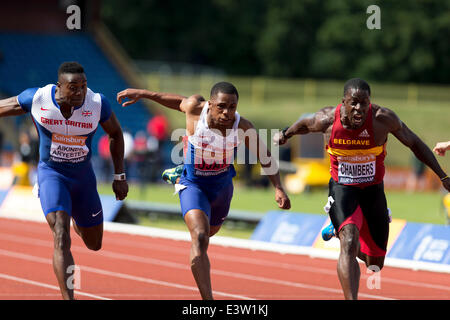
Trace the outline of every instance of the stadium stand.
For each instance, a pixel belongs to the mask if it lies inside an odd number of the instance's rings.
[[[138,131],[143,129],[152,115],[149,109],[141,103],[137,103],[133,108],[133,112],[123,109],[116,101],[116,95],[118,91],[129,86],[95,42],[91,34],[82,32],[62,34],[43,34],[0,32],[0,48],[3,58],[0,64],[0,78],[5,80],[0,82],[0,91],[11,96],[16,95],[25,89],[31,87],[44,86],[49,83],[55,83],[57,79],[57,70],[60,64],[65,61],[77,61],[84,66],[88,80],[88,85],[93,91],[102,93],[106,96],[119,119],[123,128],[134,135]],[[93,146],[96,146],[101,136],[100,132],[95,135]],[[94,154],[98,151],[95,147]]]

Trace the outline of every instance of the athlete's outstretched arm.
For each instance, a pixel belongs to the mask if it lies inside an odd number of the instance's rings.
[[[395,137],[412,151],[416,157],[434,171],[441,180],[445,189],[446,188],[450,192],[450,179],[442,169],[430,148],[412,131],[403,123],[393,111],[383,108],[382,117],[382,121],[388,126],[389,130]]]
[[[180,107],[181,102],[187,97],[181,95],[170,93],[156,92],[143,89],[137,89],[129,88],[122,91],[117,94],[117,99],[118,103],[125,107],[134,103],[143,98],[151,100],[156,102],[166,107],[182,112],[184,112]],[[128,101],[124,101],[124,99],[129,99]]]
[[[283,188],[281,182],[277,163],[272,156],[265,143],[260,138],[255,128],[251,122],[241,117],[239,124],[240,134],[242,134],[246,147],[256,156],[262,167],[275,189],[275,199],[281,209],[290,209],[291,205],[290,200]]]
[[[123,133],[120,124],[117,119],[114,113],[112,112],[108,120],[101,123],[101,125],[104,130],[109,136],[111,157],[113,161],[114,169],[114,174],[119,174],[124,173],[124,144]],[[116,196],[116,200],[123,200],[127,196],[128,190],[128,185],[126,180],[120,181],[114,180],[112,188]]]
[[[445,156],[446,151],[449,150],[450,150],[450,141],[445,141],[447,142],[438,142],[434,148],[433,147],[433,151],[437,154],[441,156]]]
[[[274,136],[274,143],[281,145],[285,144],[289,138],[295,135],[300,134],[307,134],[313,132],[325,132],[328,127],[333,124],[334,116],[334,111],[335,107],[326,107],[309,116],[301,118],[289,127]]]
[[[17,97],[18,96],[14,96],[6,99],[0,100],[0,117],[13,116],[21,115],[26,113],[26,111],[22,108],[18,102]]]

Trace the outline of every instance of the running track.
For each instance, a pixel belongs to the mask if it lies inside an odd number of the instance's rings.
[[[195,300],[201,299],[189,267],[189,242],[185,241],[105,231],[104,235],[103,248],[97,252],[89,251],[72,229],[72,251],[76,265],[80,267],[80,288],[74,292],[77,299],[162,300]],[[222,300],[310,300],[328,300],[343,299],[336,272],[336,261],[293,254],[286,254],[229,247],[211,244],[209,250],[212,282],[215,298]],[[57,300],[61,298],[52,266],[53,241],[49,227],[44,223],[0,218],[0,299],[27,300]],[[359,298],[373,300],[384,299],[430,299],[437,300],[450,298],[450,274],[385,267],[380,274],[381,288],[369,289],[367,285],[368,279],[373,274],[366,273],[366,268],[361,263],[361,278]]]

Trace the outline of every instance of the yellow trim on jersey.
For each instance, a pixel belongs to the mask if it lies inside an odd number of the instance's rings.
[[[344,156],[361,155],[372,154],[376,156],[380,155],[384,150],[383,146],[378,146],[368,149],[351,149],[353,150],[345,149],[340,149],[328,147],[327,151],[330,155],[339,156]]]

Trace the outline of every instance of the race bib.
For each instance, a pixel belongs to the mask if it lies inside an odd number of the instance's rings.
[[[233,150],[229,150],[228,155],[226,150],[220,150],[225,152],[216,152],[209,150],[203,150],[198,148],[195,150],[194,163],[195,170],[194,174],[200,176],[212,176],[221,174],[227,171],[229,167],[233,160],[232,156],[233,154]]]
[[[89,149],[86,145],[86,141],[87,137],[82,136],[60,135],[62,134],[52,133],[52,141],[50,151],[50,160],[57,162],[70,162],[75,163],[84,161],[89,153]]]
[[[338,157],[338,182],[342,184],[359,184],[364,183],[373,182],[375,177],[376,171],[376,155],[358,155],[350,156]]]

